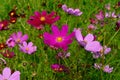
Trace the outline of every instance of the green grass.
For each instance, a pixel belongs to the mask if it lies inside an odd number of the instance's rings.
[[[8,50],[14,51],[16,55],[15,57],[11,59],[5,58],[1,55],[0,56],[4,58],[7,62],[7,66],[14,70],[19,70],[21,73],[21,80],[120,80],[120,32],[117,32],[114,30],[116,26],[115,24],[118,19],[108,19],[104,20],[109,24],[105,24],[104,28],[99,26],[101,25],[97,25],[98,29],[92,32],[90,32],[94,34],[98,37],[103,37],[99,40],[103,46],[108,44],[108,47],[111,47],[112,51],[107,55],[104,61],[104,64],[110,64],[110,66],[114,67],[113,73],[109,74],[99,70],[94,69],[93,64],[96,62],[101,62],[101,60],[100,59],[94,60],[91,53],[86,51],[78,45],[77,41],[74,39],[73,43],[69,46],[68,52],[72,53],[71,54],[70,59],[60,60],[60,62],[70,68],[70,72],[69,74],[63,73],[56,73],[50,69],[51,64],[58,63],[58,62],[55,58],[55,56],[58,52],[47,47],[47,51],[43,49],[47,46],[43,43],[43,39],[39,39],[37,36],[40,34],[44,34],[42,33],[46,31],[51,31],[50,26],[46,25],[44,30],[39,31],[35,29],[25,22],[29,19],[29,16],[33,15],[34,11],[36,11],[43,12],[41,11],[45,10],[48,12],[55,11],[60,15],[61,19],[55,23],[59,26],[60,29],[63,24],[68,24],[69,28],[69,33],[71,33],[72,32],[74,28],[82,28],[83,30],[82,32],[85,36],[88,32],[87,31],[87,27],[90,23],[89,18],[94,18],[96,13],[100,10],[102,10],[106,12],[105,7],[104,9],[105,4],[110,3],[113,7],[119,1],[117,0],[103,0],[103,2],[100,2],[100,0],[0,0],[0,18],[1,20],[5,19],[9,19],[8,13],[12,10],[14,6],[17,6],[17,13],[21,13],[23,10],[26,15],[26,18],[18,18],[17,22],[15,24],[11,24],[9,25],[10,29],[5,31],[0,31],[0,43],[2,42],[6,42],[6,41],[13,32],[16,32],[21,31],[25,34],[29,34],[29,40],[27,41],[31,41],[37,46],[37,50],[34,54],[30,55],[24,53],[19,51],[19,47],[17,46],[14,48]],[[71,15],[66,14],[63,10],[56,6],[60,3],[65,4],[70,7],[75,8],[79,8],[83,13],[82,15],[78,17]],[[111,11],[116,11],[116,13],[120,13],[120,9],[115,9],[111,7]],[[2,69],[6,66],[0,65],[1,69],[0,69],[2,72]],[[42,3],[46,3],[46,6],[42,6]],[[27,6],[30,6],[30,10],[28,10]],[[102,32],[99,35],[98,32]],[[89,64],[91,66],[86,66]],[[22,65],[25,64],[25,66]]]

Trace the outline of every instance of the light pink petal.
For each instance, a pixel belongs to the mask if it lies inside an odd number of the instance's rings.
[[[83,41],[83,37],[80,30],[78,29],[76,30],[75,31],[75,36],[78,42]]]
[[[6,67],[6,69],[5,67],[2,73],[4,77],[4,78],[9,79],[10,75],[11,75],[11,71],[10,68]]]
[[[10,77],[9,80],[20,80],[20,72],[19,71],[15,71]]]
[[[29,47],[33,46],[33,44],[34,43],[30,42],[28,44]]]
[[[0,80],[3,80],[4,79],[2,75],[0,73]]]
[[[22,36],[22,32],[18,32],[17,34],[17,38],[20,38]]]
[[[89,34],[84,38],[84,42],[85,40],[88,44],[88,42],[92,42],[94,39],[94,38],[93,34]]]
[[[61,34],[64,36],[67,35],[68,31],[68,26],[67,25],[63,25],[61,30]]]
[[[99,52],[100,51],[102,46],[101,46],[100,42],[96,41],[92,41],[94,42],[87,43],[85,47],[86,50],[92,52]]]
[[[25,47],[27,46],[27,42],[24,41],[23,44],[24,48]]]
[[[53,34],[59,34],[60,32],[57,26],[56,25],[52,25],[52,28],[51,26]]]

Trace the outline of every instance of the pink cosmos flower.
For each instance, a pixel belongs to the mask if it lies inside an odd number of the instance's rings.
[[[100,50],[102,46],[101,47],[100,42],[96,41],[94,41],[95,36],[94,38],[93,34],[90,34],[90,32],[87,36],[83,37],[81,33],[80,29],[73,30],[75,31],[75,36],[77,40],[80,44],[81,45],[85,48],[85,50],[92,52],[96,52],[100,51]]]
[[[27,42],[23,42],[23,44],[21,45],[19,45],[21,51],[25,53],[30,54],[34,53],[37,49],[37,47],[32,45],[34,44],[31,42],[30,41],[27,45]]]
[[[94,68],[97,69],[101,69],[102,65],[101,63],[94,63]]]
[[[102,47],[101,47],[100,51],[93,53],[93,58],[98,58],[102,56],[103,56],[103,53],[105,55],[109,53],[111,50],[111,48],[109,48],[106,46]]]
[[[105,65],[107,66],[104,66],[103,71],[107,73],[111,73],[113,71],[113,67],[110,68],[109,65]]]
[[[4,30],[8,29],[9,21],[7,20],[2,20],[4,21],[0,21],[0,30]]]
[[[50,34],[47,32],[46,31],[43,35],[44,39],[44,43],[50,46],[52,46],[58,48],[62,48],[63,50],[67,50],[68,48],[68,44],[71,44],[72,42],[72,37],[74,37],[74,32],[72,32],[72,33],[68,35],[67,32],[68,34],[68,26],[67,25],[63,25],[61,30],[59,30],[57,26],[53,25],[52,26],[51,28],[53,33],[51,34]]]
[[[112,9],[110,7],[110,3],[109,3],[105,5],[105,8],[108,10]]]
[[[7,58],[13,58],[15,55],[15,53],[13,52],[8,51],[10,50],[6,50],[0,53],[2,54],[2,55]]]
[[[28,35],[27,34],[23,35],[22,36],[22,32],[16,32],[18,33],[14,33],[9,37],[13,39],[14,42],[15,40],[15,43],[21,44],[28,39]]]
[[[68,58],[70,57],[70,52],[66,53],[62,52],[59,52],[56,56],[57,59],[63,58],[61,59]]]
[[[106,19],[107,18],[111,18],[109,17],[113,18],[117,18],[117,14],[116,16],[115,12],[110,13],[112,12],[108,12],[106,13],[105,14]]]
[[[96,18],[99,20],[103,20],[104,19],[104,15],[102,9],[97,15],[96,13]]]
[[[37,29],[42,29],[43,28],[45,24],[50,24],[50,25],[54,23],[60,19],[60,17],[55,14],[57,13],[53,12],[52,12],[49,14],[48,15],[46,11],[42,11],[41,13],[37,11],[34,13],[34,16],[31,16],[29,20],[27,21],[28,23],[29,24],[33,26]]]
[[[91,23],[88,27],[89,30],[95,30],[96,28],[97,27],[92,24]]]
[[[20,72],[19,71],[15,71],[12,75],[11,72],[10,68],[6,67],[5,69],[4,67],[2,74],[0,74],[0,80],[20,80]]]
[[[74,16],[78,16],[82,15],[83,11],[82,13],[79,9],[67,8],[68,7],[64,4],[63,6],[62,4],[62,9],[69,14],[76,15]]]
[[[7,46],[12,48],[16,45],[15,41],[11,38],[9,38],[6,42]]]

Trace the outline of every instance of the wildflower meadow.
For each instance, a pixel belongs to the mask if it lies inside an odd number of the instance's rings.
[[[120,0],[0,0],[0,80],[120,80]]]

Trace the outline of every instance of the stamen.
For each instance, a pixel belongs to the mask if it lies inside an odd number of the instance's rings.
[[[45,21],[45,17],[40,17],[40,21]]]

